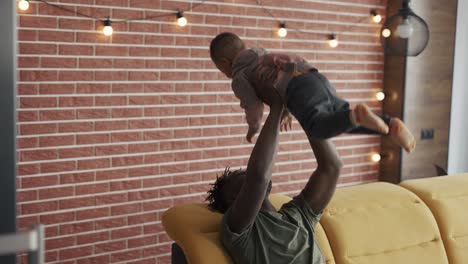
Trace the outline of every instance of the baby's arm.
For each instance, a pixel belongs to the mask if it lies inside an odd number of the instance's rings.
[[[252,144],[252,139],[255,134],[257,134],[260,129],[263,113],[264,107],[263,103],[259,101],[258,103],[248,106],[244,107],[247,122],[249,127],[246,137],[247,141]]]

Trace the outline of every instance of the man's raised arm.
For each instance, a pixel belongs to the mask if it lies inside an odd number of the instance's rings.
[[[314,212],[317,213],[321,212],[326,207],[334,193],[339,175],[342,167],[342,162],[338,155],[334,145],[330,140],[320,140],[309,137],[309,141],[315,155],[318,164],[317,168],[310,178],[302,192],[306,201]]]
[[[279,139],[280,122],[283,110],[283,106],[278,94],[275,104],[270,107],[270,113],[262,129],[251,154],[246,171],[246,175],[245,180],[237,197],[231,207],[230,212],[227,218],[227,223],[232,232],[240,233],[254,221],[263,203],[268,186],[271,179],[272,169],[277,151],[277,147]]]

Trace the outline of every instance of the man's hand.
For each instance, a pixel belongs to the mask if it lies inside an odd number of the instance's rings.
[[[286,109],[284,109],[282,114],[280,126],[281,131],[287,131],[292,129],[292,117],[288,110]]]

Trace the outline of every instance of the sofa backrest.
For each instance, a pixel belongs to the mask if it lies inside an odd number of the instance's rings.
[[[429,179],[411,180],[401,183],[401,186],[413,192],[425,202],[432,212],[439,226],[449,262],[452,264],[461,264],[468,263],[468,173],[457,175],[431,178]]]
[[[321,222],[331,246],[335,260],[337,264],[380,264],[411,263],[440,264],[448,263],[437,224],[428,207],[414,194],[407,190],[396,185],[379,182],[338,189],[324,213]]]

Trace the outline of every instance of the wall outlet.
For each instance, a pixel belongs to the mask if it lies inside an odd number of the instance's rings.
[[[421,132],[421,140],[430,140],[434,138],[434,129],[430,128],[432,129],[422,129]]]

